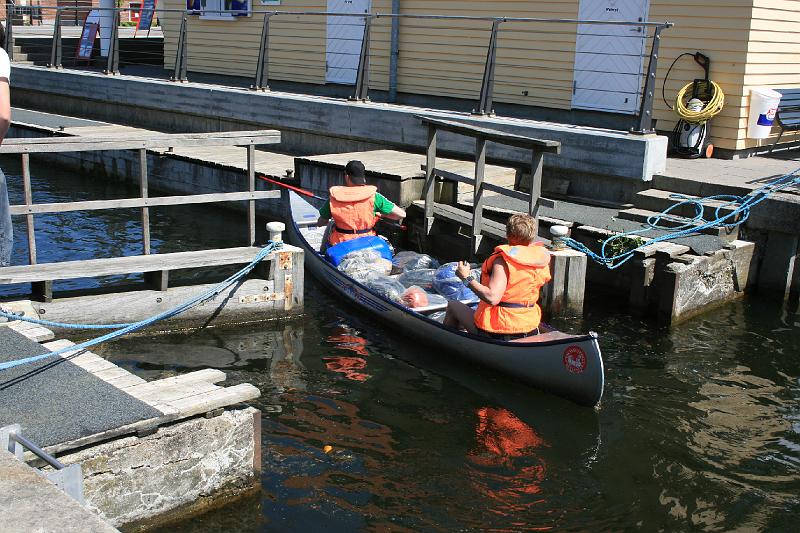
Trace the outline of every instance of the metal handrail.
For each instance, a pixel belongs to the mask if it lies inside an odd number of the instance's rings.
[[[156,7],[155,12],[160,15],[170,13],[180,15],[181,19],[173,73],[170,79],[177,82],[188,82],[188,38],[190,17],[212,14],[245,14],[264,17],[254,81],[250,88],[254,90],[269,90],[269,28],[271,19],[277,16],[307,16],[363,18],[365,22],[354,90],[350,100],[365,101],[369,100],[370,40],[371,21],[384,18],[394,21],[403,19],[461,21],[483,21],[492,22],[478,104],[472,113],[480,115],[493,114],[493,100],[499,25],[509,23],[532,23],[642,27],[654,28],[644,84],[639,94],[641,98],[635,127],[631,128],[631,132],[644,134],[653,132],[653,106],[661,31],[675,26],[672,22],[632,21],[606,21],[586,19],[460,15],[449,15],[369,12],[363,13],[344,13],[324,11],[248,10],[233,10],[183,9]],[[108,74],[118,74],[119,59],[118,32],[112,30],[109,56],[104,71]],[[56,24],[53,33],[50,68],[61,68],[61,47],[60,28]],[[59,19],[62,12],[76,12],[89,10],[86,6],[62,6],[51,8]],[[91,7],[96,11],[114,13],[115,20],[119,21],[119,13],[134,11],[130,8],[117,8]],[[10,55],[13,51],[13,35],[9,27],[6,46]],[[390,95],[396,93],[396,79],[393,86],[390,78]],[[392,46],[396,46],[393,28]]]
[[[7,449],[10,453],[15,454],[16,448],[15,442],[19,444],[50,465],[57,470],[62,470],[66,466],[54,457],[43,450],[34,443],[16,431],[12,430],[8,432],[8,445]]]
[[[4,448],[19,460],[24,462],[24,449],[28,450],[55,469],[52,473],[35,469],[38,473],[52,482],[68,495],[84,505],[82,468],[80,464],[65,465],[21,434],[22,430],[20,424],[13,424],[5,427],[0,427],[0,449]]]

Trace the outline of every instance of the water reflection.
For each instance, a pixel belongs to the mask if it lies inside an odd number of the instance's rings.
[[[367,360],[364,358],[370,355],[367,347],[370,343],[362,337],[358,336],[354,330],[345,325],[334,328],[334,333],[327,337],[328,342],[340,349],[358,354],[361,357],[343,356],[331,356],[323,358],[327,369],[334,372],[343,374],[345,378],[356,381],[364,381],[370,378],[370,374],[361,371],[367,367]]]

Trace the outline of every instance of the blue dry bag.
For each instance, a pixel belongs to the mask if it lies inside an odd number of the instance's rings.
[[[365,236],[339,243],[327,248],[326,253],[327,258],[333,265],[338,266],[347,254],[355,251],[368,250],[373,250],[378,253],[384,258],[388,260],[392,260],[392,253],[387,242],[379,236]]]

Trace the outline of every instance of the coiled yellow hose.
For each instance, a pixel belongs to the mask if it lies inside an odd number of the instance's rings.
[[[692,111],[688,109],[686,105],[691,98],[690,95],[687,99],[687,92],[693,87],[693,83],[689,83],[680,90],[677,95],[674,110],[683,121],[690,123],[697,124],[701,124],[706,122],[721,112],[725,99],[724,94],[720,86],[715,82],[709,81],[713,89],[713,95],[709,102],[705,103],[703,109],[699,111]]]

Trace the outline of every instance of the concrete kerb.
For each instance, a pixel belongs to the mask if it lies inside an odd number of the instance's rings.
[[[598,174],[629,180],[648,181],[654,173],[663,172],[666,164],[666,138],[654,135],[638,136],[616,131],[500,117],[474,117],[466,114],[379,103],[355,103],[333,98],[274,92],[256,93],[240,89],[194,83],[174,84],[164,80],[124,76],[107,77],[102,74],[64,70],[54,71],[29,65],[14,65],[12,79],[12,88],[91,100],[99,104],[134,107],[140,112],[149,110],[215,117],[220,119],[244,121],[276,128],[334,137],[359,142],[373,142],[404,149],[419,151],[426,146],[426,130],[414,116],[420,113],[446,119],[454,119],[490,127],[511,133],[561,141],[563,145],[561,156],[545,158],[548,168],[571,173]],[[440,148],[469,155],[475,150],[470,139],[445,134],[440,142]],[[529,164],[529,154],[525,151],[507,147],[491,146],[490,155]]]

